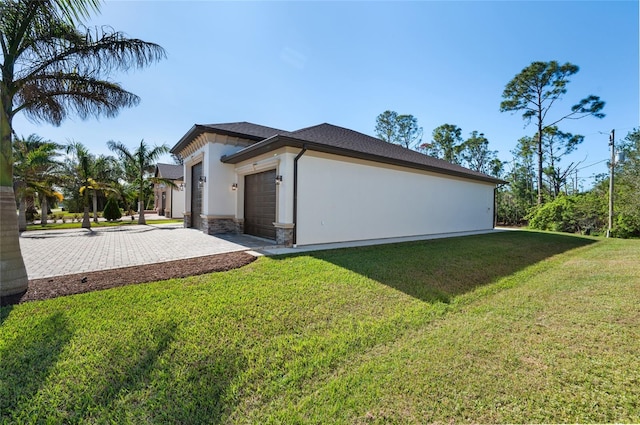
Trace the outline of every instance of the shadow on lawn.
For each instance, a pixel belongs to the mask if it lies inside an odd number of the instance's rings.
[[[0,351],[0,396],[0,423],[12,423],[15,415],[28,410],[33,398],[45,383],[52,367],[54,366],[64,348],[71,338],[73,334],[64,315],[58,312],[45,317],[31,326],[24,326],[20,334],[11,338],[7,335],[8,342]],[[10,309],[5,307],[1,312],[6,319]]]
[[[111,353],[105,361],[107,371],[102,388],[96,388],[90,398],[85,398],[81,421],[90,421],[98,417],[100,421],[116,423],[146,421],[152,418],[152,422],[163,423],[215,424],[221,422],[227,409],[233,408],[228,399],[231,382],[247,364],[240,352],[225,348],[209,354],[197,349],[185,357],[183,353],[175,353],[174,342],[177,338],[178,326],[174,321],[156,324],[151,331],[137,332],[134,340],[111,347]]]
[[[303,254],[337,265],[377,281],[426,302],[439,301],[449,303],[455,296],[471,291],[479,286],[486,285],[553,256],[573,249],[595,243],[594,239],[558,234],[520,231],[511,231],[491,234],[355,248],[344,250],[321,251]]]
[[[12,309],[12,305],[7,305],[5,308],[4,304],[0,303],[0,327],[8,317]],[[2,298],[0,298],[0,301],[2,301]]]
[[[202,424],[219,424],[228,421],[229,415],[233,413],[239,396],[232,391],[232,384],[237,378],[248,366],[247,360],[240,350],[229,347],[215,349],[211,352],[201,351],[196,361],[192,361],[187,365],[177,365],[182,375],[170,384],[167,391],[161,395],[159,399],[153,402],[164,407],[153,413],[154,421],[159,423]]]

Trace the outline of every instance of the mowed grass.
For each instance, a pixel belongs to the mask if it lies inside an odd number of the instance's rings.
[[[43,230],[82,229],[82,221],[71,222],[71,221],[63,223],[58,219],[56,223],[50,222],[44,225],[38,224],[28,224],[26,231]],[[96,228],[120,226],[136,225],[138,224],[137,219],[131,220],[124,218],[118,221],[101,221],[97,222],[91,221],[91,228]],[[153,219],[151,220],[145,220],[147,225],[176,223],[181,223],[184,221],[180,219]]]
[[[640,422],[640,240],[595,239],[556,234],[519,231],[450,239],[329,251],[261,259],[240,270],[133,286],[0,309],[0,418],[6,423],[322,423],[529,422]]]

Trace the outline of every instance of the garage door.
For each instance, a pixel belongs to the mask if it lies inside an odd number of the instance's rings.
[[[276,185],[275,183],[276,173],[275,169],[269,171],[245,176],[244,219],[244,231],[245,233],[270,239],[276,239],[276,231],[273,224],[276,220]]]

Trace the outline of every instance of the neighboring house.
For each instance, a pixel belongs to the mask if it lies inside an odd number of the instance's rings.
[[[177,186],[175,188],[162,183],[154,185],[155,205],[155,211],[161,216],[165,216],[169,218],[183,218],[183,214],[185,210],[184,181],[183,176],[183,166],[179,165],[158,163],[155,172],[154,176],[170,180]]]
[[[184,160],[185,192],[185,227],[193,227],[208,233],[245,233],[273,240],[282,245],[301,245],[486,230],[494,227],[495,187],[504,181],[345,128],[324,124],[290,132],[244,122],[226,124],[194,125],[170,151]]]

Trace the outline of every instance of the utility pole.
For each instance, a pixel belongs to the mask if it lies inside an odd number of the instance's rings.
[[[608,238],[610,237],[613,225],[614,196],[614,178],[615,156],[615,130],[613,129],[610,134],[609,142],[609,146],[611,146],[610,174],[609,197],[609,213],[608,228],[606,236]]]

